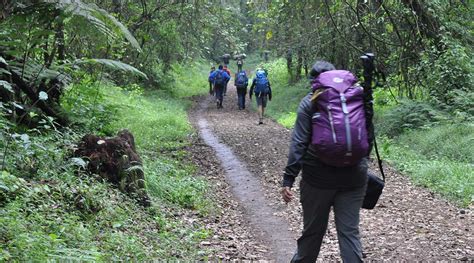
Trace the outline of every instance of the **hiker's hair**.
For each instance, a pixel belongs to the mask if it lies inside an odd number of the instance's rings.
[[[310,79],[313,81],[322,73],[326,71],[336,70],[335,69],[334,65],[326,61],[320,60],[319,60],[314,63],[312,68],[310,72]],[[315,92],[314,92],[311,98],[311,102],[315,102],[318,97],[323,91],[324,90],[319,90]]]
[[[218,67],[219,70],[222,70],[223,68],[222,64],[221,66],[220,64]]]
[[[310,75],[312,79],[313,79],[319,76],[319,74],[320,74],[326,71],[335,70],[335,69],[334,65],[326,61],[320,60],[319,60],[314,63],[310,72]]]

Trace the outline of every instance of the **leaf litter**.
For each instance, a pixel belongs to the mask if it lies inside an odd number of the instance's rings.
[[[474,261],[474,237],[473,233],[474,219],[472,207],[462,209],[424,188],[416,186],[405,176],[385,165],[387,178],[386,187],[375,210],[362,210],[360,225],[365,261],[437,261],[441,260]],[[254,101],[248,101],[246,110],[238,111],[235,88],[229,83],[229,89],[224,101],[224,109],[216,109],[214,99],[207,97],[198,97],[190,115],[191,122],[197,127],[197,116],[202,114],[209,124],[210,128],[220,141],[230,147],[240,160],[244,161],[247,168],[254,176],[258,177],[265,190],[262,194],[274,210],[273,215],[283,218],[288,222],[289,230],[298,235],[302,228],[301,207],[299,203],[298,179],[293,190],[297,199],[288,204],[283,203],[279,193],[283,169],[286,164],[291,131],[266,117],[263,125],[257,125],[258,118],[257,113],[248,109]],[[202,242],[201,247],[212,250],[211,258],[229,260],[241,259],[260,260],[273,259],[268,253],[272,248],[268,246],[272,240],[258,241],[261,237],[256,229],[252,229],[242,209],[242,205],[235,199],[214,151],[199,139],[195,138],[196,142],[191,149],[194,162],[199,166],[199,174],[206,177],[215,186],[213,194],[222,212],[213,219],[209,219],[208,227],[216,233],[211,239]],[[329,225],[318,260],[323,261],[340,260],[334,220],[331,212]],[[374,161],[371,169],[378,172]],[[200,109],[199,105],[204,103],[209,106]],[[273,107],[270,101],[268,107]]]

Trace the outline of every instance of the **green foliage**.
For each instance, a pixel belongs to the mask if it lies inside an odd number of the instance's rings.
[[[105,103],[107,95],[101,85],[97,82],[89,75],[81,75],[81,81],[66,88],[61,99],[61,105],[74,124],[79,127],[84,131],[90,132],[105,129],[105,126],[116,118],[116,112],[120,109],[115,105]]]
[[[70,86],[63,95],[61,104],[73,118],[75,129],[56,130],[51,122],[32,130],[22,130],[1,118],[3,127],[10,127],[18,131],[2,135],[10,139],[0,141],[0,149],[8,149],[4,169],[0,174],[0,205],[3,212],[0,221],[0,235],[2,239],[0,261],[19,261],[72,260],[96,261],[168,259],[179,258],[189,260],[199,258],[196,249],[197,244],[211,233],[198,225],[188,226],[174,217],[174,213],[182,213],[182,209],[192,209],[202,214],[212,211],[212,204],[206,196],[209,186],[204,179],[193,177],[195,170],[186,160],[184,149],[188,143],[188,136],[192,131],[187,119],[186,110],[187,104],[182,101],[161,91],[144,94],[144,90],[135,84],[122,88],[97,83],[88,75],[84,75],[81,82]],[[71,150],[75,148],[75,144],[85,132],[95,132],[100,129],[103,134],[115,134],[117,129],[128,128],[134,135],[139,153],[144,163],[147,188],[154,202],[150,210],[145,210],[128,197],[106,183],[82,174],[84,163],[80,160],[70,159]]]
[[[472,153],[469,153],[472,147],[472,138],[465,139],[463,132],[457,134],[450,133],[449,138],[450,142],[443,138],[444,145],[440,142],[433,143],[429,144],[421,139],[426,135],[429,137],[436,137],[437,134],[445,132],[446,127],[435,127],[433,132],[415,133],[404,134],[401,142],[386,138],[380,142],[383,145],[381,154],[389,163],[409,176],[415,183],[429,188],[436,192],[461,205],[466,207],[470,205],[474,202],[474,171],[472,165]],[[471,142],[466,145],[454,144],[457,146],[461,146],[460,150],[448,145],[452,142],[458,140]],[[423,141],[414,145],[406,144],[412,142],[418,142]],[[462,161],[470,158],[471,162],[464,162]],[[463,156],[458,159],[454,159],[461,155]],[[446,157],[445,154],[452,154]],[[472,126],[470,129],[472,135]],[[433,147],[435,145],[440,147]]]
[[[23,195],[9,201],[2,209],[2,216],[0,220],[0,235],[2,239],[2,247],[0,257],[2,261],[17,260],[21,261],[72,260],[97,261],[160,259],[169,259],[176,257],[191,259],[196,257],[190,245],[204,237],[201,229],[192,230],[185,227],[180,221],[172,219],[172,215],[165,211],[146,211],[121,193],[107,185],[92,178],[79,177],[69,172],[58,174],[57,179],[53,181],[34,183],[30,183]],[[182,249],[173,256],[169,252],[177,248]],[[158,222],[157,217],[162,218]]]
[[[94,4],[83,3],[81,0],[43,0],[39,2],[52,4],[56,8],[65,13],[63,14],[80,17],[98,30],[109,37],[114,39],[120,36],[126,38],[133,47],[140,51],[142,51],[136,39],[129,31],[126,27],[113,16],[105,10]],[[33,5],[28,7],[28,9],[35,9],[35,5]],[[44,5],[38,5],[39,8],[45,8]]]
[[[449,109],[452,110],[452,114],[458,119],[460,119],[473,122],[474,118],[474,91],[467,91],[456,89],[458,90],[453,90],[448,92],[448,96],[452,99],[452,106],[448,106]]]
[[[145,95],[137,95],[137,93],[142,93],[141,89],[131,91],[126,88],[123,90],[117,87],[111,86],[102,87],[103,91],[107,98],[107,104],[112,107],[117,109],[116,114],[116,118],[104,128],[104,131],[115,131],[119,129],[127,129],[131,131],[136,138],[136,143],[138,147],[146,151],[150,150],[156,152],[175,149],[183,146],[187,144],[187,136],[191,131],[191,127],[187,120],[187,116],[185,111],[185,107],[181,101],[172,98],[161,92],[150,92]]]
[[[184,103],[172,97],[163,98],[166,94],[155,92],[150,92],[145,96],[131,95],[129,90],[124,92],[116,87],[105,87],[108,101],[119,108],[116,118],[105,130],[114,130],[125,128],[130,130],[135,137],[137,146],[144,159],[147,188],[151,195],[158,197],[186,208],[205,209],[209,207],[208,201],[204,197],[208,185],[201,179],[190,177],[194,169],[185,164],[184,153],[179,151],[188,144],[187,137],[191,132],[191,127],[188,122]],[[184,96],[183,92],[177,86],[175,92]],[[191,91],[192,86],[184,87]],[[166,156],[167,152],[171,152],[171,156]]]
[[[266,114],[278,121],[279,123],[288,128],[293,127],[296,119],[296,112],[301,99],[310,91],[308,80],[303,80],[293,85],[288,84],[289,81],[284,60],[280,59],[263,66],[268,70],[268,77],[272,87],[272,100],[266,109]]]
[[[464,116],[449,115],[426,102],[408,101],[402,101],[400,105],[376,108],[375,131],[382,136],[382,155],[384,159],[388,159],[391,164],[409,176],[417,183],[433,190],[458,203],[463,206],[469,206],[474,200],[474,173],[472,165],[474,161],[474,155],[472,151],[474,128],[471,122],[464,122]]]
[[[376,107],[376,113],[375,120],[378,133],[393,137],[399,135],[405,130],[421,128],[427,128],[447,119],[447,115],[434,107],[428,103],[420,101],[403,100],[399,105],[393,106],[388,109],[384,110],[382,114],[379,114]]]
[[[82,64],[96,64],[103,65],[113,70],[120,70],[125,72],[129,72],[147,79],[147,78],[146,74],[145,74],[134,67],[130,65],[123,63],[122,62],[108,59],[79,59],[73,62],[73,64],[81,65]]]
[[[0,174],[0,206],[9,201],[13,199],[13,200],[18,196],[22,194],[26,187],[26,181],[11,174],[6,171],[2,171]]]
[[[453,98],[449,91],[457,89],[472,92],[473,83],[472,36],[473,29],[472,18],[472,4],[460,3],[444,0],[432,1],[384,1],[270,1],[266,2],[250,1],[248,6],[255,37],[254,42],[261,49],[268,49],[287,59],[291,80],[298,80],[305,66],[309,68],[316,59],[324,59],[333,63],[336,67],[358,71],[361,67],[359,58],[362,53],[369,51],[375,53],[377,60],[376,67],[387,75],[396,98],[425,99],[432,97],[437,101],[444,102],[444,106],[460,111],[464,108],[452,104]]]
[[[428,129],[415,130],[404,133],[397,137],[397,144],[403,145],[418,154],[428,159],[436,160],[437,159],[445,159],[453,162],[470,164],[474,163],[474,153],[471,148],[474,144],[474,125],[466,123],[453,123],[449,124],[434,125]]]
[[[178,98],[182,98],[205,94],[209,91],[208,77],[210,70],[210,66],[208,67],[203,61],[199,60],[199,61],[173,65],[170,74],[172,81],[168,85],[167,90],[174,96]]]
[[[175,160],[153,160],[149,159],[146,163],[145,170],[149,172],[147,178],[147,183],[148,189],[151,195],[181,206],[185,208],[196,209],[201,212],[206,213],[211,210],[210,202],[204,198],[210,186],[203,180],[188,176],[195,173],[195,169],[183,164],[184,160],[180,159],[179,157],[175,157]]]
[[[473,97],[474,89],[474,75],[473,60],[470,55],[473,50],[463,46],[449,37],[444,37],[442,42],[445,47],[445,50],[440,51],[434,47],[425,51],[419,64],[417,71],[424,72],[423,84],[427,87],[430,95],[430,99],[436,103],[440,104],[451,111],[457,111],[470,114],[472,116],[472,110],[473,104],[472,100],[459,100],[465,95]]]

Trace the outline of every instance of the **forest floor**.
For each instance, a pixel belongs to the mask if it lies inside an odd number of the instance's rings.
[[[282,172],[286,164],[291,131],[266,117],[263,125],[258,125],[257,113],[249,109],[252,102],[247,101],[247,109],[238,111],[235,87],[230,82],[223,109],[217,109],[214,98],[209,96],[197,97],[195,105],[190,112],[190,120],[199,134],[190,150],[193,161],[199,166],[199,174],[207,177],[215,189],[214,194],[222,213],[207,225],[216,234],[208,240],[201,243],[201,247],[214,250],[212,257],[218,259],[262,259],[288,262],[296,248],[296,240],[302,228],[301,208],[298,197],[298,182],[293,189],[297,198],[289,204],[285,204],[279,194]],[[387,180],[385,189],[375,210],[362,210],[360,226],[365,259],[369,261],[474,261],[474,214],[472,208],[460,208],[426,189],[413,185],[406,176],[401,175],[389,167],[385,167]],[[327,233],[324,239],[319,259],[323,261],[339,260],[338,243],[333,217],[331,217]],[[271,101],[267,107],[272,107]]]

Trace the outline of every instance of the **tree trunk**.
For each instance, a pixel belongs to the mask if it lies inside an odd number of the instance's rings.
[[[32,102],[32,106],[36,106],[42,110],[45,114],[54,118],[59,124],[64,126],[69,123],[68,119],[61,114],[60,110],[56,110],[53,106],[46,103],[47,102],[39,99],[39,94],[31,87],[26,83],[24,81],[20,75],[13,71],[9,70],[5,64],[0,64],[0,68],[7,70],[11,73],[11,83],[15,85],[20,90],[27,95],[27,96]],[[0,53],[0,56],[5,57],[9,57]]]
[[[296,81],[300,80],[301,78],[301,73],[303,61],[303,52],[301,47],[299,47],[297,53],[297,62],[295,74]]]
[[[293,80],[293,56],[291,48],[289,48],[286,55],[287,65],[287,69],[290,76],[290,82],[294,81]]]
[[[12,5],[11,3],[14,1],[8,0],[0,0],[0,21],[5,20],[3,19],[7,18],[11,11]]]
[[[65,60],[65,56],[66,50],[65,52],[66,46],[65,46],[64,27],[64,21],[61,19],[60,18],[57,25],[56,26],[56,30],[55,28],[56,33],[55,35],[57,47],[57,56],[58,60],[63,61]]]

